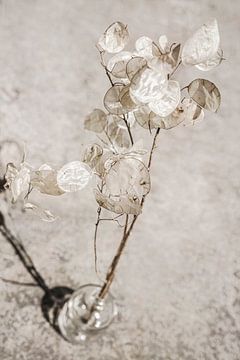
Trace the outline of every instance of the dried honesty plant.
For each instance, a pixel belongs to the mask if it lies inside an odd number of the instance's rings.
[[[24,207],[37,213],[45,220],[53,220],[54,216],[50,212],[26,200],[34,188],[42,193],[56,196],[68,192],[81,190],[93,175],[96,179],[95,196],[98,206],[94,237],[95,265],[97,271],[96,243],[98,230],[101,220],[107,220],[101,217],[103,208],[113,214],[108,218],[118,222],[120,217],[125,217],[121,242],[111,263],[99,294],[99,298],[104,298],[113,280],[117,265],[133,227],[142,211],[145,199],[151,188],[150,171],[153,153],[160,130],[168,130],[182,124],[186,126],[203,120],[205,111],[216,112],[220,106],[221,98],[219,90],[214,83],[200,77],[182,86],[175,78],[176,71],[181,65],[186,68],[193,67],[205,72],[219,65],[223,59],[217,21],[214,19],[205,24],[192,35],[183,46],[168,42],[166,35],[161,35],[157,43],[145,35],[136,40],[134,50],[125,50],[129,38],[128,27],[120,22],[116,22],[109,26],[99,40],[97,47],[99,51],[102,65],[111,85],[104,97],[104,109],[94,109],[84,120],[85,129],[96,133],[96,142],[86,148],[81,161],[77,161],[67,164],[60,169],[55,169],[45,164],[36,170],[23,161],[19,166],[8,164],[6,175],[6,186],[11,191],[13,202],[22,197],[24,201]],[[152,136],[152,144],[149,150],[145,150],[141,140],[134,141],[140,127],[146,136]]]
[[[10,190],[12,202],[21,201],[25,210],[30,210],[35,214],[39,216],[42,220],[50,222],[56,220],[56,217],[48,209],[43,209],[40,205],[29,201],[29,197],[33,190],[36,190],[43,194],[58,196],[65,193],[77,191],[86,186],[92,175],[92,172],[88,165],[80,161],[71,162],[58,169],[53,168],[45,163],[37,169],[35,169],[26,162],[24,157],[22,162],[17,166],[12,163],[8,163],[5,175],[5,188]]]

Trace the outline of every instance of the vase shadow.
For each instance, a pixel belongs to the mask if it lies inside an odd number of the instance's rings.
[[[56,286],[56,287],[49,289],[50,290],[43,295],[41,302],[41,308],[43,316],[45,319],[50,325],[58,334],[62,336],[62,335],[59,329],[58,322],[58,316],[64,304],[69,298],[72,294],[73,293],[73,289],[63,286]]]
[[[73,292],[73,289],[66,286],[57,286],[50,288],[40,273],[37,269],[31,257],[25,248],[21,240],[12,233],[7,227],[5,222],[4,215],[0,211],[0,232],[6,240],[13,248],[16,254],[26,270],[30,275],[34,281],[33,283],[23,283],[13,280],[9,280],[1,278],[4,282],[10,283],[14,285],[29,286],[38,286],[43,290],[44,294],[41,300],[41,308],[42,314],[45,319],[50,325],[58,334],[62,336],[60,332],[58,327],[57,320],[59,312],[64,304],[66,302]]]

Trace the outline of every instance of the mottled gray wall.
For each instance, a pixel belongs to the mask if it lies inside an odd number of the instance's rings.
[[[85,345],[73,346],[62,340],[43,318],[40,306],[43,291],[36,287],[26,287],[0,282],[0,360],[91,360],[95,359],[108,360],[194,360],[240,360],[240,249],[239,228],[240,212],[239,197],[240,161],[239,142],[240,136],[239,107],[239,17],[240,1],[148,0],[0,0],[0,140],[10,138],[26,144],[29,162],[37,166],[45,162],[58,165],[80,158],[83,145],[91,141],[90,134],[83,131],[83,118],[93,107],[100,106],[108,83],[100,65],[95,45],[98,36],[113,21],[120,20],[128,24],[132,39],[144,34],[156,38],[165,32],[172,40],[183,41],[199,26],[212,16],[218,18],[226,61],[218,68],[204,75],[216,83],[222,92],[222,107],[216,115],[209,114],[199,126],[185,128],[181,127],[162,133],[154,159],[152,175],[152,192],[146,203],[145,209],[132,235],[125,255],[121,262],[113,290],[120,304],[121,316],[109,330]],[[12,210],[12,220],[7,223],[21,238],[39,270],[50,287],[58,285],[74,288],[87,282],[97,282],[93,264],[93,226],[96,215],[96,205],[90,190],[58,198],[40,197],[43,204],[61,217],[56,223],[46,224],[34,217],[22,214],[17,208]],[[2,277],[23,282],[31,282],[29,276],[5,238],[0,236],[0,273]],[[102,274],[118,243],[116,228],[104,225],[99,243],[99,261]],[[190,79],[200,73],[182,70],[179,77]],[[12,101],[6,93],[14,95],[15,88],[20,92],[18,98]],[[2,197],[1,210],[6,211]]]

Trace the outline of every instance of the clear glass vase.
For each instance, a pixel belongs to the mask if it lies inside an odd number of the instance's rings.
[[[72,343],[78,343],[86,340],[89,335],[97,332],[109,326],[117,314],[117,307],[112,296],[109,292],[104,299],[100,299],[98,296],[100,289],[100,285],[88,284],[77,289],[67,301],[61,310],[58,317],[58,322],[59,330],[66,340]]]

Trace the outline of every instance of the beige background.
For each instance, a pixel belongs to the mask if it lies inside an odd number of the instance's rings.
[[[102,98],[109,85],[100,65],[95,45],[98,37],[111,22],[118,20],[128,24],[132,40],[144,34],[156,39],[165,32],[172,41],[183,41],[199,26],[211,17],[218,18],[226,61],[219,68],[204,74],[184,69],[178,73],[185,83],[197,76],[207,77],[218,85],[222,93],[222,106],[217,115],[207,114],[205,121],[198,126],[185,128],[181,127],[161,134],[158,149],[155,154],[152,175],[152,191],[146,203],[145,209],[132,235],[125,255],[121,262],[113,290],[120,304],[121,316],[109,330],[85,345],[73,346],[64,341],[49,325],[42,316],[40,304],[43,293],[39,287],[26,287],[0,282],[0,360],[93,360],[97,359],[106,360],[183,360],[240,360],[240,250],[239,227],[240,214],[239,83],[240,50],[239,45],[239,1],[149,0],[87,0],[1,0],[0,8],[0,140],[10,138],[26,144],[28,161],[36,167],[46,162],[57,166],[81,157],[83,145],[91,141],[90,134],[83,131],[83,117],[96,106],[102,106]],[[21,237],[36,266],[50,287],[58,285],[74,288],[88,282],[98,282],[93,268],[93,226],[96,215],[96,205],[90,189],[58,198],[40,197],[41,203],[60,216],[58,223],[47,224],[16,209],[11,210],[13,221],[6,218],[11,229]],[[0,236],[0,276],[23,282],[31,282],[30,278],[8,242]],[[114,226],[103,226],[99,245],[99,265],[103,273],[117,245],[119,230]],[[6,212],[6,205],[1,196],[1,209]],[[15,89],[19,90],[19,97],[14,98]]]

